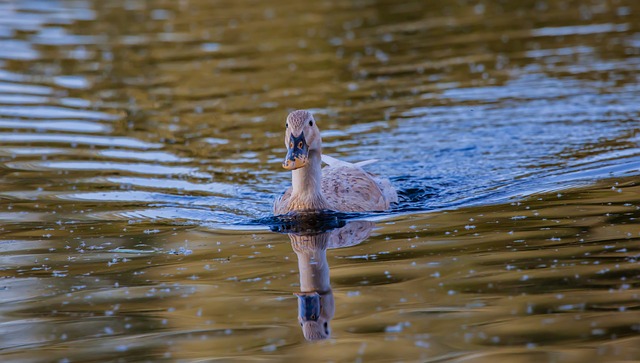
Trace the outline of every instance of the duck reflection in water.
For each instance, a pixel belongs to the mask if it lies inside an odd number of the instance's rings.
[[[333,291],[330,284],[330,271],[326,253],[327,249],[347,247],[356,245],[368,238],[375,224],[368,221],[351,221],[338,228],[330,230],[317,228],[311,229],[298,228],[294,231],[289,230],[288,235],[290,239],[292,248],[297,255],[300,279],[300,292],[296,293],[298,300],[298,320],[305,338],[310,341],[330,338],[330,322],[335,312],[335,304]]]

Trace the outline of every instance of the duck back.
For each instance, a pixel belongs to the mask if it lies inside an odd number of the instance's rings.
[[[348,212],[382,211],[389,209],[391,204],[397,202],[398,198],[396,192],[388,180],[379,178],[372,174],[364,170],[357,164],[346,164],[330,165],[322,169],[322,193],[334,210]]]

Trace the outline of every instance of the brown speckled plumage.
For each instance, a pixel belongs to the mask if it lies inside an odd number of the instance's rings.
[[[293,129],[300,129],[308,119],[312,118],[312,116],[308,111],[304,110],[297,110],[290,113],[287,118],[287,125]]]
[[[287,145],[290,134],[299,135],[304,131],[305,138],[309,140],[309,161],[307,165],[299,169],[293,171],[293,186],[287,189],[283,195],[274,202],[274,214],[283,214],[293,211],[311,211],[325,209],[347,212],[381,211],[389,209],[390,205],[397,202],[397,194],[390,182],[386,179],[379,178],[367,172],[359,165],[321,156],[322,151],[320,134],[312,115],[307,111],[299,110],[290,113],[287,119],[287,129],[285,135],[285,145]],[[321,158],[330,164],[320,171]]]

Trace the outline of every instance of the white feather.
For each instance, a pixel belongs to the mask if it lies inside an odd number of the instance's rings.
[[[371,159],[369,160],[352,163],[345,161],[329,156],[325,154],[322,154],[321,159],[322,157],[322,161],[330,166],[334,167],[343,166],[356,166],[360,167],[374,163],[378,161],[377,159]]]

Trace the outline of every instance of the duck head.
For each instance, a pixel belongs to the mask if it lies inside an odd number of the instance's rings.
[[[311,341],[316,340],[322,340],[330,337],[330,332],[329,323],[332,318],[335,311],[333,293],[330,291],[321,295],[318,292],[296,293],[298,300],[298,320],[302,328],[303,334],[307,340]]]
[[[283,163],[283,167],[288,170],[293,170],[301,168],[307,165],[309,160],[309,152],[321,151],[321,139],[319,130],[311,113],[305,110],[297,110],[290,113],[287,118],[285,127],[286,127],[284,142],[287,149],[287,154]]]

